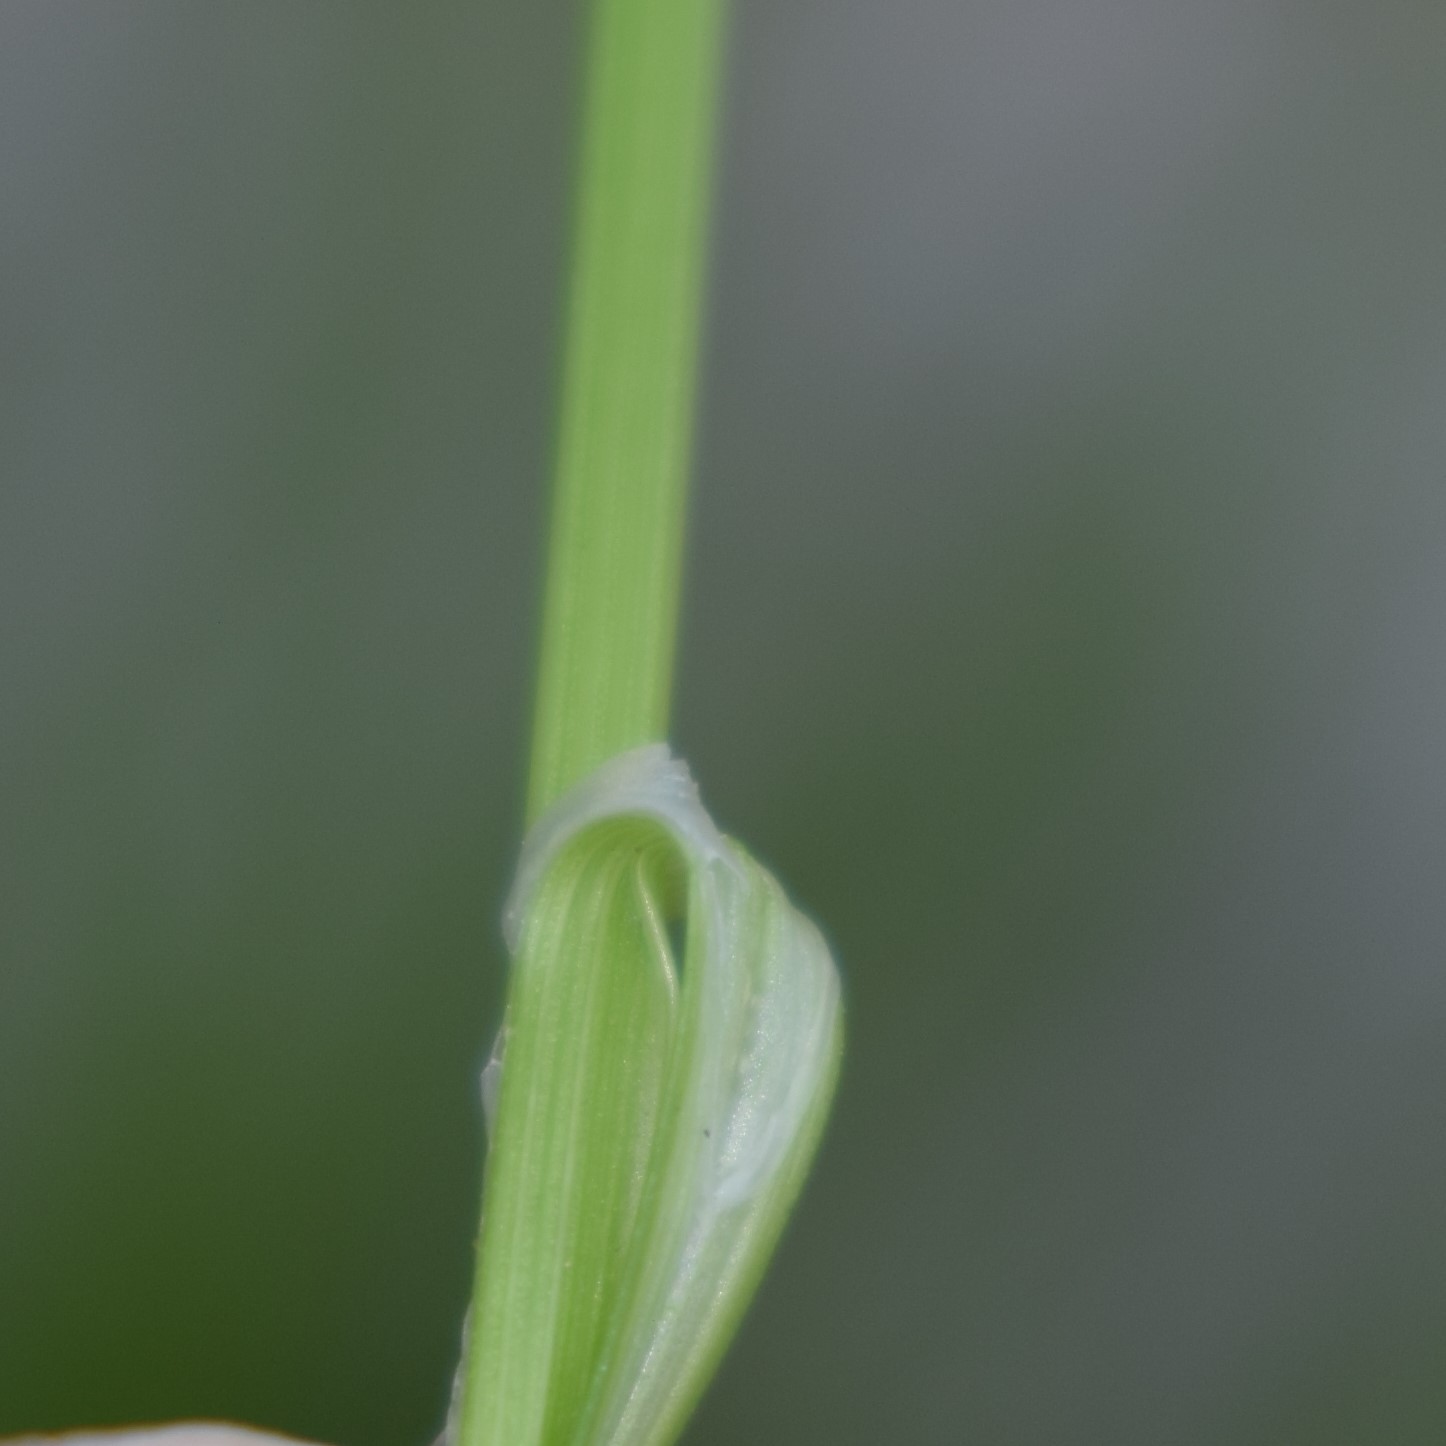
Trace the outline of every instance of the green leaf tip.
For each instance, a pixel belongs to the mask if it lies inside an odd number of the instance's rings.
[[[459,1446],[663,1446],[675,1440],[726,1346],[765,1266],[817,1146],[836,1078],[842,1034],[839,977],[826,943],[762,867],[711,823],[685,765],[658,743],[616,756],[577,785],[537,820],[525,843],[505,923],[514,966],[507,1016],[488,1088],[495,1093],[477,1285],[449,1436]],[[677,922],[685,932],[681,971],[673,954]]]

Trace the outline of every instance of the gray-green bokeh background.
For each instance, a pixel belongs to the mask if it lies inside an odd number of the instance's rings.
[[[933,1446],[1402,1446],[1446,1437],[1446,9],[1396,0],[743,0],[736,11],[675,738],[721,821],[770,861],[836,940],[851,994],[851,1048],[831,1136],[774,1270],[687,1441]],[[440,1421],[467,1286],[482,1149],[476,1079],[504,981],[497,916],[517,838],[566,224],[578,33],[571,0],[374,4],[306,0],[3,0],[0,43],[0,1432],[198,1414],[238,1417],[348,1446],[422,1446]]]

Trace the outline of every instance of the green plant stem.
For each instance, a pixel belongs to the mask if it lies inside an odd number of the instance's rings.
[[[530,821],[609,757],[666,737],[677,616],[724,0],[593,0],[548,564],[527,812]],[[617,1275],[631,1228],[676,1005],[669,964],[644,926],[654,905],[634,848],[607,851],[588,907],[572,907],[568,871],[544,886],[517,949],[507,1015],[506,1061],[492,1132],[479,1256],[457,1424],[459,1446],[559,1446],[580,1440],[598,1362],[616,1326],[603,1307],[618,1297]],[[618,867],[642,894],[617,914]]]
[[[559,434],[528,802],[529,820],[605,758],[667,734],[693,411],[716,97],[722,47],[722,0],[594,0],[592,15]]]

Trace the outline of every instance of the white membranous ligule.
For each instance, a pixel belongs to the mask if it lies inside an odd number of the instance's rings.
[[[819,1138],[836,1074],[841,1034],[840,981],[829,950],[815,926],[793,907],[771,876],[708,818],[686,766],[659,743],[614,757],[567,794],[536,823],[525,843],[504,923],[518,969],[528,969],[533,910],[548,878],[619,852],[666,849],[686,907],[686,946],[680,979],[666,945],[660,945],[670,994],[656,1123],[645,1144],[643,1202],[624,1236],[626,1257],[607,1310],[585,1400],[559,1437],[582,1446],[653,1446],[673,1439],[732,1333],[795,1198]],[[486,1093],[498,1095],[495,1062]],[[618,888],[611,907],[629,907]],[[655,907],[644,890],[643,913]],[[483,1270],[489,1269],[484,1231]]]

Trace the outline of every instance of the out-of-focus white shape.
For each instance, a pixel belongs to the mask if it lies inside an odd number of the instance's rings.
[[[310,1446],[297,1438],[238,1425],[213,1422],[181,1422],[130,1428],[31,1435],[4,1439],[0,1446],[300,1446]]]

